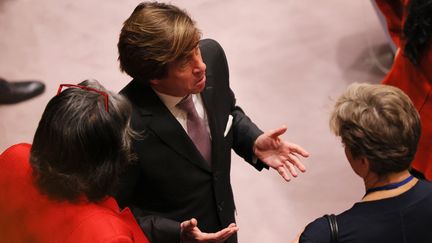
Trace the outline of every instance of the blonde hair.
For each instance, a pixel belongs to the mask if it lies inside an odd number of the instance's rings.
[[[120,34],[118,45],[120,66],[121,70],[133,77],[145,81],[163,78],[167,73],[168,64],[185,58],[198,46],[201,35],[200,31],[196,28],[195,23],[186,12],[173,5],[154,2],[143,2],[137,6],[129,18],[125,21]]]
[[[331,129],[336,135],[341,137],[342,141],[352,154],[354,158],[361,156],[367,157],[371,163],[371,170],[379,175],[383,175],[392,172],[398,172],[409,168],[410,164],[414,157],[421,131],[421,127],[419,115],[408,96],[399,89],[395,87],[385,85],[363,84],[356,83],[349,86],[347,90],[339,97],[334,107],[330,120],[330,125]]]

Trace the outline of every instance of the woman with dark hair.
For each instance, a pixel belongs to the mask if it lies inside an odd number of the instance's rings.
[[[431,151],[432,145],[432,51],[431,47],[432,27],[432,0],[375,0],[378,6],[386,19],[390,35],[398,48],[395,57],[393,65],[390,71],[384,79],[382,84],[387,84],[395,86],[401,89],[410,97],[419,113],[422,125],[422,131],[417,152],[412,164],[412,172],[418,176],[432,181],[432,155]]]
[[[409,169],[415,155],[421,131],[421,127],[418,113],[409,98],[398,88],[386,85],[353,84],[347,90],[337,101],[330,119],[331,130],[340,137],[345,149],[346,158],[353,170],[364,182],[366,192],[361,201],[354,204],[352,208],[338,215],[328,215],[319,218],[309,224],[294,242],[309,243],[354,242],[380,243],[384,242],[399,243],[428,243],[432,242],[432,232],[428,227],[432,214],[432,183],[423,180],[419,180],[410,174]]]
[[[105,90],[97,81],[87,80],[78,85],[61,85],[57,95],[49,101],[40,121],[34,137],[33,144],[18,144],[11,147],[0,155],[0,189],[2,193],[0,200],[0,242],[148,242],[129,209],[120,210],[114,198],[110,196],[116,183],[118,174],[124,165],[131,158],[129,145],[130,137],[133,133],[129,126],[131,107],[127,100],[120,95]]]

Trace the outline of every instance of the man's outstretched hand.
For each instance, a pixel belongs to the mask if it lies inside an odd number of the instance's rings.
[[[297,177],[297,173],[296,168],[302,172],[306,172],[305,166],[300,162],[299,155],[303,157],[308,157],[309,153],[301,147],[299,145],[287,142],[281,139],[279,136],[285,133],[288,128],[284,126],[267,132],[266,132],[261,135],[256,139],[253,150],[255,155],[259,159],[267,165],[272,168],[276,170],[286,181],[290,181],[290,178],[288,172],[294,177]]]
[[[228,239],[232,235],[238,231],[238,227],[233,223],[227,227],[217,232],[213,233],[206,233],[201,231],[198,227],[198,223],[196,219],[192,218],[192,219],[185,221],[180,224],[181,232],[181,243],[222,243]]]

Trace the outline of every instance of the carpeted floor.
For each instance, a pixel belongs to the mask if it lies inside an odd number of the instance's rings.
[[[349,207],[363,196],[362,182],[352,171],[345,159],[339,140],[330,133],[328,127],[328,116],[334,100],[350,83],[359,82],[378,83],[384,75],[391,57],[385,36],[370,1],[329,0],[325,1],[307,0],[298,1],[284,0],[230,0],[173,0],[172,3],[186,9],[198,23],[204,37],[218,40],[225,49],[230,68],[231,84],[240,105],[264,131],[285,124],[289,128],[283,138],[301,145],[311,153],[311,157],[304,161],[308,171],[288,183],[284,182],[275,171],[256,171],[233,154],[232,180],[236,201],[240,243],[290,242],[308,222],[326,213],[338,213]],[[125,0],[62,0],[0,0],[0,76],[10,80],[39,79],[47,84],[46,92],[40,97],[16,105],[0,106],[0,151],[17,142],[30,142],[45,105],[54,94],[60,82],[77,83],[88,78],[95,78],[114,91],[118,91],[131,79],[118,69],[116,44],[122,23],[130,14],[139,1]]]

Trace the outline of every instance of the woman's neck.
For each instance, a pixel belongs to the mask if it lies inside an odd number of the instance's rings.
[[[395,173],[388,174],[384,176],[381,176],[381,177],[374,173],[369,173],[364,179],[365,186],[366,190],[377,187],[383,186],[388,184],[395,183],[399,182],[407,178],[410,174],[408,170],[403,171]]]
[[[379,177],[374,173],[369,173],[364,179],[366,191],[373,188],[385,186],[391,184],[400,182],[408,178],[410,174],[408,170],[403,171],[395,173],[388,174],[384,176]],[[411,188],[419,181],[415,178],[414,179],[405,184],[393,189],[376,191],[369,193],[364,196],[362,201],[371,201],[376,200],[393,197],[397,196],[407,191]]]

